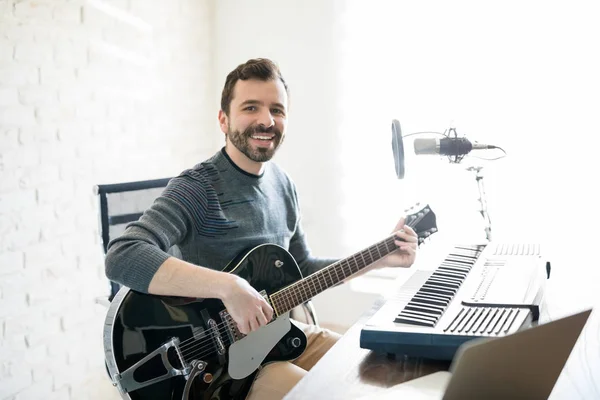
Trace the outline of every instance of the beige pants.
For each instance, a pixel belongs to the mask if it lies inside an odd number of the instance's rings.
[[[283,398],[317,362],[337,341],[341,336],[337,333],[312,325],[307,325],[300,322],[294,321],[297,326],[304,331],[307,337],[307,345],[306,349],[300,357],[290,362],[277,362],[269,364],[262,368],[257,377],[248,395],[247,400],[278,400]]]

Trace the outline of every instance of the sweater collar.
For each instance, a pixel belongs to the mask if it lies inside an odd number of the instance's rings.
[[[230,157],[227,153],[224,146],[223,148],[222,146],[221,153],[222,155],[225,159],[235,170],[237,172],[243,176],[246,178],[244,179],[250,179],[256,181],[260,180],[265,174],[265,170],[266,171],[268,167],[264,168],[261,174],[258,175],[252,174],[240,168]]]

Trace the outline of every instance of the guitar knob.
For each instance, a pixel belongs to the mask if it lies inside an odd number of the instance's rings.
[[[287,341],[289,346],[296,348],[300,347],[301,343],[301,341],[299,337],[292,337],[294,338],[289,338]]]

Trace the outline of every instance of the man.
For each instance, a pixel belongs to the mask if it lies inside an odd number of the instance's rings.
[[[106,271],[108,278],[136,290],[153,294],[220,299],[242,333],[246,334],[267,324],[273,316],[273,309],[249,283],[236,275],[220,272],[237,254],[250,247],[265,243],[275,243],[285,248],[295,257],[304,277],[336,261],[313,257],[310,253],[300,221],[300,214],[295,186],[286,173],[270,160],[283,141],[287,124],[288,102],[288,88],[277,66],[268,59],[254,59],[239,66],[226,77],[218,119],[226,140],[226,146],[211,158],[171,180],[164,192],[144,214],[139,221],[130,225],[123,235],[110,243],[106,261]],[[307,335],[308,343],[304,354],[292,362],[273,363],[262,369],[248,397],[259,399],[282,398],[339,338],[336,333],[313,326],[299,324]],[[391,266],[409,267],[414,262],[417,238],[415,232],[401,220],[396,227],[399,249],[370,267]],[[181,258],[171,257],[167,252],[174,244],[180,248]]]

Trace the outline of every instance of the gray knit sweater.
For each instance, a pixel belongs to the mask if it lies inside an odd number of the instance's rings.
[[[109,279],[138,291],[147,292],[150,281],[163,262],[170,256],[167,252],[175,244],[180,250],[182,259],[197,265],[221,271],[235,256],[244,250],[263,243],[274,243],[286,248],[295,258],[305,276],[336,261],[332,259],[319,259],[311,256],[300,221],[301,219],[295,185],[284,171],[272,162],[266,163],[263,173],[259,176],[247,173],[235,165],[223,148],[211,158],[171,180],[162,194],[137,222],[131,223],[123,234],[110,242],[106,260],[106,274]]]

